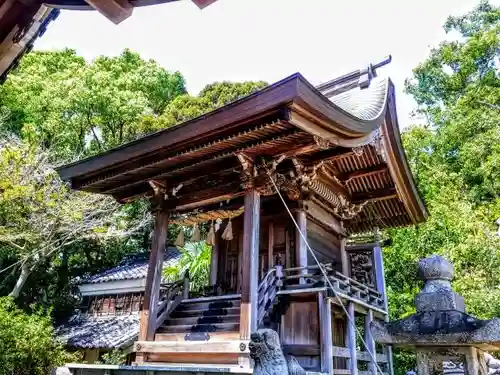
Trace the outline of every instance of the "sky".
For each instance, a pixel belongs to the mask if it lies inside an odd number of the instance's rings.
[[[395,84],[400,128],[419,121],[410,117],[415,105],[412,98],[403,92],[405,78],[411,77],[411,70],[428,56],[431,47],[436,45],[446,37],[442,26],[449,15],[460,15],[473,8],[479,0],[422,0],[418,1],[384,0],[353,0],[347,1],[325,0],[219,0],[202,11],[189,0],[182,1],[135,9],[132,16],[117,26],[95,11],[63,11],[34,46],[38,50],[52,50],[67,47],[89,60],[101,55],[113,56],[128,48],[139,53],[144,58],[153,59],[170,71],[180,71],[185,77],[189,93],[195,95],[207,84],[217,81],[263,80],[272,83],[298,71],[313,84],[318,84],[382,59],[389,54],[394,58],[389,65],[377,72],[382,76],[389,76]]]

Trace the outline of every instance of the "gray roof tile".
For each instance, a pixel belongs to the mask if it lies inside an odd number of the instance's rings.
[[[87,349],[94,348],[123,348],[132,344],[137,340],[139,328],[139,313],[132,313],[132,314],[113,316],[94,316],[76,315],[71,318],[68,323],[58,328],[56,332],[58,339],[68,346],[75,348]]]
[[[82,280],[79,284],[91,284],[112,281],[128,280],[146,278],[147,273],[149,253],[138,253],[127,257],[116,267],[104,271],[98,274],[90,276]],[[170,247],[165,251],[164,260],[164,267],[172,264],[179,258],[180,253],[176,247]]]

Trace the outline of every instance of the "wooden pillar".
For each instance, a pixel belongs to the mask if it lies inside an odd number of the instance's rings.
[[[274,223],[270,222],[268,226],[268,270],[269,270],[274,267],[275,263],[274,254]]]
[[[332,313],[330,300],[326,298],[326,293],[321,291],[318,295],[318,305],[320,326],[321,344],[321,372],[328,374],[333,375],[333,343],[332,320]]]
[[[296,250],[296,267],[307,267],[308,262],[307,251],[307,247],[306,242],[301,233],[307,238],[307,218],[305,210],[298,210],[296,214],[296,221],[300,230],[296,230],[296,238],[295,242]],[[300,273],[305,274],[307,273],[307,269],[303,269]],[[300,282],[301,284],[305,283],[305,280],[301,277]]]
[[[217,283],[217,272],[218,268],[219,250],[219,244],[220,244],[218,231],[217,233],[216,231],[214,238],[214,243],[212,246],[211,254],[210,275],[210,286],[215,286]]]
[[[349,351],[350,355],[350,359],[348,361],[348,366],[350,371],[350,375],[358,375],[357,362],[356,338],[355,315],[354,303],[350,301],[347,308],[348,312],[348,316],[346,324],[346,341]]]
[[[292,266],[292,255],[291,250],[292,252],[291,240],[290,231],[287,229],[285,229],[285,253],[284,268],[291,268]]]
[[[383,256],[381,247],[377,245],[372,250],[372,254],[376,284],[376,288],[379,293],[381,293],[384,299],[385,309],[387,310],[386,286],[385,283],[385,276],[383,260]]]
[[[373,375],[377,375],[376,354],[376,348],[374,340],[372,336],[371,331],[370,325],[373,320],[373,312],[370,308],[365,316],[364,337],[367,346],[366,350],[372,354],[375,360],[371,360],[368,364],[368,369]]]
[[[257,327],[258,295],[257,293],[258,285],[258,273],[259,269],[258,264],[259,253],[260,211],[260,195],[256,190],[252,189],[245,192],[244,211],[244,218],[242,262],[243,266],[242,269],[241,292],[240,333],[240,340],[249,340],[252,332],[256,331]],[[240,356],[240,365],[249,366],[248,358]]]
[[[346,238],[342,238],[340,242],[340,253],[342,270],[342,274],[349,277],[351,276],[350,267],[349,257],[347,252],[346,249]]]
[[[149,341],[154,340],[155,328],[156,328],[157,308],[159,299],[160,287],[165,250],[167,238],[169,213],[159,209],[155,214],[155,222],[151,248],[151,252],[149,258],[148,268],[143,306],[141,312],[139,332],[139,341]]]
[[[384,302],[384,308],[388,313],[388,303],[386,291],[385,276],[383,257],[382,248],[377,244],[372,251],[372,258],[374,267],[376,287],[377,291],[382,294]],[[387,345],[384,347],[384,351],[387,357],[388,363],[387,362],[388,370],[390,375],[394,374],[393,366],[392,347],[391,345]],[[385,317],[385,322],[389,321],[389,317],[387,314]]]

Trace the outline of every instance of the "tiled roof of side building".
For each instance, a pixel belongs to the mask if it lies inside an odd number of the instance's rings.
[[[144,252],[131,255],[125,258],[118,266],[104,271],[98,274],[90,276],[82,280],[79,284],[92,284],[112,281],[129,280],[146,278],[148,265],[149,252]],[[164,267],[173,264],[180,256],[179,250],[175,247],[168,247],[164,255]]]
[[[77,349],[106,348],[123,348],[127,347],[137,340],[139,328],[139,312],[131,314],[105,317],[95,316],[75,315],[65,324],[57,329],[56,332],[58,339],[68,346]]]

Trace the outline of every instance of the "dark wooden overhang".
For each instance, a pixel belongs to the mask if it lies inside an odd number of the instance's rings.
[[[355,87],[333,93],[326,87],[321,88],[325,96],[299,74],[294,74],[249,96],[188,122],[160,131],[96,156],[58,168],[59,175],[75,189],[111,195],[122,203],[153,192],[153,188],[163,189],[167,196],[167,205],[174,210],[182,211],[243,196],[242,177],[244,161],[264,158],[270,166],[274,160],[280,163],[275,169],[282,176],[292,176],[296,179],[302,172],[309,178],[308,187],[312,199],[343,221],[346,231],[352,233],[364,232],[377,228],[402,226],[423,221],[426,216],[426,210],[416,190],[401,144],[396,115],[393,85],[389,79],[374,78],[366,88]]]

